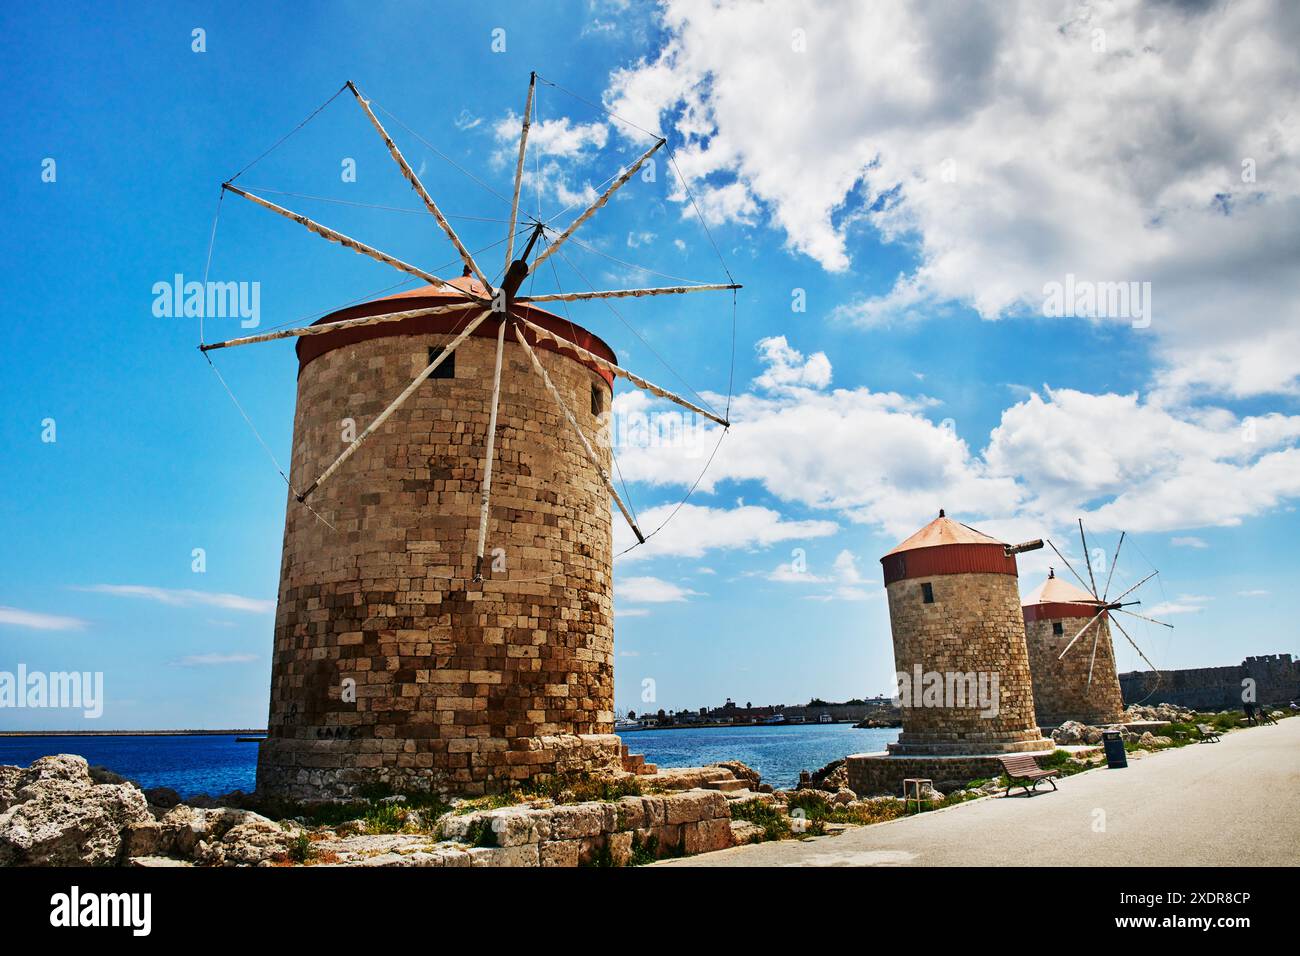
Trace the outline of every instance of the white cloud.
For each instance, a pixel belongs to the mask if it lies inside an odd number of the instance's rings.
[[[1015,477],[1030,499],[1029,510],[1044,514],[1076,511],[1099,530],[1162,531],[1239,524],[1244,518],[1263,513],[1300,494],[1300,449],[1294,446],[1300,431],[1300,416],[1267,415],[1253,419],[1253,441],[1243,419],[1223,409],[1176,410],[1140,400],[1137,395],[1091,394],[1066,389],[1045,390],[1006,410],[984,454],[993,473]]]
[[[1237,592],[1237,596],[1248,597],[1262,597],[1271,595],[1271,591],[1264,589],[1251,589],[1249,590],[1242,590]]]
[[[694,596],[699,596],[697,592],[665,580],[649,576],[622,578],[616,582],[616,595],[620,599],[632,602],[658,603],[683,602]]]
[[[779,542],[827,537],[839,529],[835,522],[823,520],[788,520],[775,510],[761,506],[743,505],[733,508],[716,508],[688,502],[648,545],[629,552],[622,560],[667,556],[698,557],[712,550],[763,548]],[[639,514],[641,526],[647,529],[658,527],[673,511],[676,505],[666,504],[645,510]],[[636,542],[620,516],[615,517],[615,551],[620,551]]]
[[[570,158],[600,150],[606,145],[610,128],[602,122],[574,123],[567,116],[540,121],[534,120],[530,127],[527,148],[530,156],[534,155]],[[494,125],[494,137],[509,151],[512,162],[517,159],[517,145],[522,131],[522,119],[511,111]]]
[[[171,589],[138,585],[122,585],[98,584],[93,586],[78,587],[73,590],[127,597],[137,597],[169,605],[186,607],[199,605],[218,607],[228,610],[264,614],[274,612],[276,604],[274,600],[257,599],[229,593],[199,591],[188,589]]]
[[[80,630],[86,627],[87,622],[74,617],[46,614],[41,612],[29,611],[7,606],[0,606],[0,625],[6,625],[25,629],[55,631]]]
[[[879,593],[879,589],[872,591],[863,586],[866,582],[857,565],[857,556],[845,548],[838,553],[828,574],[819,575],[803,567],[802,561],[798,566],[793,561],[784,563],[765,575],[766,579],[773,582],[806,585],[829,586],[824,590],[806,596],[809,600],[828,601],[836,599],[856,601],[867,600]]]
[[[831,381],[831,365],[825,353],[819,352],[806,358],[802,353],[790,347],[784,335],[761,339],[755,346],[766,369],[755,381],[756,386],[764,390],[773,391],[797,388],[810,388],[819,389],[827,387]]]
[[[207,653],[182,657],[171,662],[172,666],[182,666],[186,667],[199,666],[216,666],[254,662],[258,659],[257,655],[251,654],[232,654]]]
[[[1159,619],[1165,617],[1175,615],[1200,613],[1204,611],[1206,603],[1213,599],[1207,596],[1183,594],[1171,601],[1161,602],[1142,612],[1147,616]]]
[[[724,482],[756,482],[781,502],[827,512],[877,528],[898,540],[920,527],[942,507],[1011,542],[1049,535],[1080,517],[1095,531],[1167,532],[1236,524],[1300,498],[1300,417],[1271,414],[1245,419],[1223,408],[1172,408],[1130,395],[1044,388],[1007,408],[982,449],[974,449],[939,417],[943,411],[930,399],[858,388],[809,387],[787,383],[810,378],[790,371],[808,364],[789,343],[768,341],[758,354],[767,366],[752,390],[733,397],[732,428],[698,490],[715,493]],[[728,511],[690,505],[653,542],[667,553],[697,556],[709,547],[748,547],[833,534],[833,522],[816,530],[767,508]],[[686,440],[619,447],[620,469],[629,480],[684,489],[695,481],[718,433],[710,426],[688,435]],[[658,407],[638,392],[617,398],[615,411],[653,411]],[[641,524],[653,529],[674,506],[666,505],[648,511]],[[743,522],[760,522],[768,532],[749,534]],[[830,381],[830,362],[813,381]],[[656,550],[650,547],[629,554],[644,558]],[[722,515],[732,524],[719,528]]]
[[[989,0],[963,9],[960,30],[944,5],[776,0],[722,3],[667,0],[660,9],[666,38],[655,56],[614,73],[605,100],[617,112],[645,126],[671,128],[684,140],[676,156],[710,220],[764,221],[785,234],[790,248],[837,272],[850,268],[849,238],[864,227],[916,249],[918,263],[887,295],[856,302],[847,315],[866,325],[928,312],[949,302],[965,303],[986,317],[1040,310],[1044,285],[1071,273],[1089,281],[1150,281],[1155,318],[1146,332],[1158,346],[1161,391],[1172,398],[1205,389],[1233,395],[1300,390],[1300,269],[1300,126],[1291,121],[1300,74],[1300,8],[1283,0],[1199,4]],[[797,28],[807,37],[803,52],[791,42]]]
[[[759,353],[770,366],[756,381],[757,390],[737,395],[731,404],[732,429],[699,487],[705,493],[713,492],[722,481],[756,481],[781,500],[817,509],[837,509],[853,521],[876,525],[899,535],[911,533],[945,504],[957,501],[967,514],[1011,514],[1022,495],[1011,477],[991,476],[954,431],[924,417],[933,407],[932,401],[862,388],[829,390],[789,384],[791,363],[784,350],[769,348]],[[668,446],[620,448],[620,469],[628,479],[663,485],[688,485],[694,481],[717,437],[714,429],[702,429],[696,440]],[[752,520],[760,520],[782,534],[764,536],[754,544],[821,536],[833,533],[834,524],[805,528],[808,522],[778,527],[779,513],[767,509],[745,511]],[[678,516],[656,541],[673,531],[697,539],[720,533]],[[828,360],[822,372],[802,379],[828,382],[831,372]],[[725,546],[748,546],[747,540]],[[717,404],[720,397],[705,395]]]
[[[1209,547],[1208,543],[1199,537],[1193,536],[1175,536],[1170,539],[1171,546],[1178,547],[1198,549],[1205,549]]]

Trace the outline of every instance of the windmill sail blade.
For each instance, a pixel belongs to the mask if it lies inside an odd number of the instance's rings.
[[[514,183],[514,187],[507,238],[505,270],[508,272],[513,261],[514,235],[516,227],[527,141],[531,123],[531,118],[536,82],[536,72],[531,72],[523,119]]]
[[[398,165],[403,175],[448,237],[466,265],[487,289],[491,289],[491,285],[481,271],[470,253],[464,246],[456,233],[427,191],[371,108],[369,101],[364,98],[350,79],[346,84],[374,127],[384,141],[391,155]]]
[[[200,345],[202,352],[293,337],[310,336],[352,328],[459,311],[475,304],[470,299],[448,305],[389,313],[304,327],[282,330],[213,343]]]
[[[621,377],[635,385],[657,396],[673,402],[721,425],[725,428],[730,428],[730,422],[646,380],[623,368],[598,356],[570,341],[520,316],[519,321],[531,331],[537,338],[550,341],[563,348],[571,350],[582,359],[598,366],[611,374]]]
[[[595,201],[552,243],[537,257],[532,266],[533,271],[552,254],[588,219],[607,203],[610,197],[629,180],[644,163],[659,149],[666,144],[666,139],[661,138],[630,167],[612,183],[606,191]]]
[[[1149,622],[1172,629],[1174,628],[1174,625],[1143,615],[1137,613],[1124,610],[1121,610],[1121,612]]]
[[[1058,660],[1062,659],[1068,651],[1088,629],[1095,622],[1106,612],[1106,608],[1102,608],[1070,641],[1058,656]]]
[[[609,475],[601,464],[593,448],[536,354],[525,338],[520,328],[516,325],[514,329],[514,335],[529,357],[535,370],[539,374],[552,398],[560,409],[579,439],[590,462],[597,470],[615,502],[640,543],[644,544],[646,540],[614,486]]]
[[[502,361],[506,327],[509,323],[508,318],[503,316],[498,330],[491,403],[485,452],[484,473],[474,576],[475,581],[482,581],[482,569],[488,525],[497,419],[498,415]]]
[[[1126,532],[1122,532],[1114,554],[1104,590],[1101,598],[1103,601],[1107,600],[1109,589],[1117,563],[1120,552],[1125,539]]]
[[[1056,554],[1084,588],[1088,587],[1087,583],[1078,573],[1049,538],[1048,543]]]
[[[1110,602],[1112,604],[1119,602],[1126,596],[1134,591],[1159,573],[1158,571],[1154,571],[1142,579],[1134,585],[1125,591]]]
[[[1139,655],[1156,673],[1159,678],[1161,671],[1150,661],[1123,627],[1117,619],[1112,618],[1117,627]]]
[[[737,284],[708,284],[621,290],[546,294],[531,296],[517,297],[515,301],[523,303],[531,302],[570,301],[577,301],[612,298],[624,298],[681,294],[704,291],[736,290],[743,287]]]
[[[1091,585],[1091,592],[1094,598],[1099,598],[1090,558],[1089,551],[1081,517],[1078,522],[1081,538],[1082,546]]]
[[[471,335],[476,328],[492,314],[491,310],[482,310],[403,391],[377,418],[368,425],[332,464],[302,492],[295,497],[302,503],[345,462],[353,455],[366,439],[385,423],[390,416],[400,407],[455,349]]]
[[[467,295],[464,291],[425,271],[388,255],[374,248],[318,223],[307,217],[270,202],[226,182],[222,187],[290,220],[298,223],[321,237],[391,266],[398,270],[423,279],[431,284],[458,295]],[[488,302],[477,296],[467,296],[483,304]]]
[[[1090,687],[1093,676],[1100,637],[1103,630],[1099,625],[1096,630],[1091,656],[1087,685]]]

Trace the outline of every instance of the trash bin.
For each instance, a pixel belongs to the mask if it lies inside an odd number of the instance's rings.
[[[1104,749],[1107,761],[1107,766],[1111,769],[1127,767],[1127,759],[1121,732],[1117,730],[1107,730],[1102,732]]]

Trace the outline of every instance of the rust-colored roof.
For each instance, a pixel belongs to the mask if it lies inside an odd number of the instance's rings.
[[[1053,575],[1045,579],[1041,584],[1022,599],[1022,606],[1041,604],[1091,604],[1099,607],[1099,602],[1088,592],[1062,579]]]
[[[941,510],[938,517],[895,547],[885,557],[902,552],[924,548],[958,544],[1004,545],[1006,544],[950,518]]]
[[[439,298],[450,298],[456,295],[444,289],[430,284],[417,288],[388,295],[373,301],[384,301],[394,299],[400,299],[424,297]],[[486,287],[473,276],[461,276],[446,281],[446,284],[469,294],[486,297],[488,293]]]
[[[994,574],[1017,575],[1016,556],[1007,553],[1004,543],[949,518],[941,511],[936,519],[908,538],[880,559],[886,586],[904,579],[954,574]]]
[[[316,358],[332,350],[374,338],[415,334],[451,334],[459,331],[470,312],[480,307],[468,302],[465,310],[438,315],[415,317],[379,325],[362,326],[299,338],[296,347],[299,360],[299,371]],[[460,295],[443,287],[426,285],[340,309],[317,320],[316,325],[369,316],[429,307],[437,300],[457,301]],[[515,309],[530,321],[616,365],[617,357],[612,348],[596,335],[565,318],[528,303],[517,303]],[[540,339],[529,330],[524,334],[533,347],[563,355],[590,367],[612,388],[613,375],[548,339]],[[455,289],[481,296],[488,295],[482,283],[470,276],[461,276],[446,281]],[[498,324],[489,320],[474,330],[473,337],[496,338]]]
[[[1055,576],[1053,571],[1046,580],[1022,599],[1022,613],[1026,623],[1041,620],[1060,620],[1074,618],[1084,619],[1095,617],[1103,605],[1085,590]]]

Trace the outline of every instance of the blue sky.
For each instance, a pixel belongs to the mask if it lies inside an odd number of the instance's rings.
[[[315,4],[291,11],[223,5],[5,7],[0,16],[6,66],[0,278],[5,296],[0,467],[0,669],[104,671],[107,700],[101,728],[259,726],[264,723],[285,498],[283,481],[197,351],[196,322],[153,315],[154,283],[201,278],[220,186],[351,79],[402,122],[388,127],[472,250],[498,241],[506,213],[515,133],[530,70],[667,136],[737,282],[736,427],[686,513],[616,567],[617,704],[638,709],[647,677],[665,709],[740,701],[793,703],[887,692],[893,663],[877,558],[939,510],[1009,539],[1048,536],[1080,555],[1069,526],[1081,514],[1103,549],[1129,531],[1117,578],[1162,573],[1141,595],[1178,628],[1130,630],[1161,667],[1209,666],[1296,647],[1276,600],[1295,573],[1297,464],[1296,144],[1278,120],[1295,100],[1295,66],[1277,53],[1296,21],[1260,2],[1225,15],[1120,5],[1105,22],[1079,24],[1070,5],[984,8],[979,41],[953,47],[925,11],[751,4],[746,9],[577,2],[564,4]],[[307,319],[396,285],[402,277],[230,196],[222,205],[210,276],[261,284],[261,328]],[[635,179],[578,236],[585,241],[537,289],[662,284],[615,261],[713,283],[726,274],[666,165],[651,183]],[[730,368],[731,300],[704,295],[571,310],[650,379],[724,395]],[[238,179],[241,186],[413,210],[419,206],[348,94]],[[646,138],[545,84],[537,99],[542,180],[531,179],[524,202],[549,219],[645,150]],[[217,355],[218,366],[275,455],[287,461],[294,397],[293,345],[282,342]],[[423,267],[458,275],[455,253],[427,215],[267,195]],[[1047,318],[1041,290],[1068,273],[1099,281],[1151,281],[1156,305],[1149,328],[1122,317]],[[653,514],[680,501],[702,463],[687,448],[620,450],[636,509]],[[79,727],[75,711],[3,711],[0,728]],[[1255,45],[1253,74],[1205,68],[1232,35]],[[1022,561],[1023,591],[1034,587],[1050,562],[1040,553]],[[1198,113],[1181,140],[1164,121],[1194,100]],[[237,319],[209,319],[208,340],[241,334]],[[1027,46],[1057,62],[1057,72],[1032,74]],[[1121,669],[1139,664],[1130,648],[1117,647]],[[655,411],[632,394],[618,409]],[[192,571],[193,549],[205,550],[206,572]],[[405,128],[482,180],[470,179]],[[1154,92],[1141,71],[1171,80]]]

